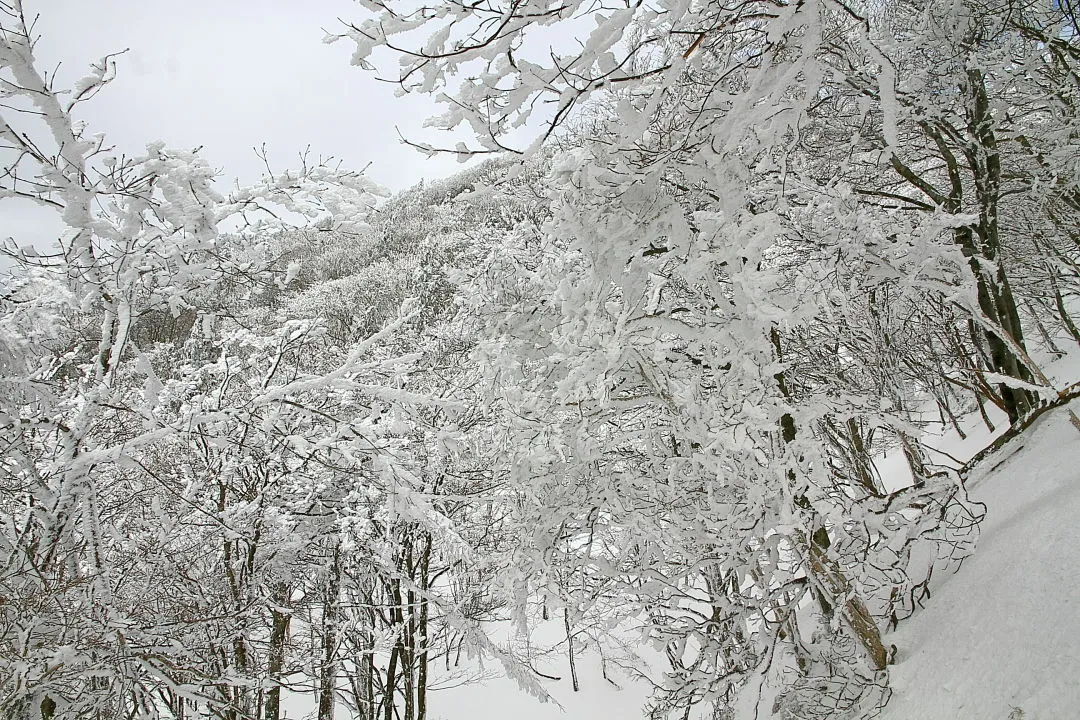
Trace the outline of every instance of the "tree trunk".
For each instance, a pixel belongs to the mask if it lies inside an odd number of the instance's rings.
[[[424,544],[420,564],[420,580],[419,585],[423,595],[420,601],[420,614],[418,628],[419,635],[418,640],[419,651],[418,655],[416,720],[426,720],[426,695],[428,680],[429,644],[429,603],[428,596],[430,580],[430,562],[432,546],[432,539],[430,533],[423,533]]]
[[[322,634],[323,656],[319,674],[317,720],[333,720],[336,695],[335,691],[337,670],[338,616],[341,574],[340,549],[335,540],[331,555],[331,560],[322,609]]]
[[[888,661],[888,656],[875,621],[847,579],[838,563],[828,557],[827,552],[831,542],[824,524],[815,522],[815,527],[810,538],[800,537],[802,531],[796,532],[796,539],[806,547],[809,560],[809,570],[815,580],[812,586],[824,613],[829,616],[839,600],[844,602],[844,615],[848,625],[866,651],[874,670],[884,669]],[[789,413],[783,413],[780,422],[781,435],[785,445],[793,443],[797,436],[797,428],[793,416]],[[777,329],[773,327],[771,331],[771,340],[776,352],[777,360],[783,361],[781,340]],[[782,395],[789,400],[792,394],[781,371],[775,377]],[[795,504],[813,517],[814,513],[809,501],[803,494],[795,498]],[[794,482],[794,470],[788,473]]]
[[[576,668],[576,661],[574,647],[573,636],[568,607],[564,607],[564,623],[568,647],[568,655],[573,691],[578,693],[579,689],[579,683]]]
[[[376,669],[374,663],[374,653],[376,616],[374,609],[374,590],[375,584],[368,579],[364,581],[362,596],[366,609],[366,626],[362,632],[362,648],[359,666],[359,684],[357,695],[357,701],[361,720],[377,720],[374,685]]]
[[[397,664],[400,647],[400,643],[395,643],[394,647],[392,648],[386,671],[386,682],[384,688],[381,704],[383,711],[383,720],[394,720],[393,716],[394,712],[394,698],[397,681]]]
[[[989,323],[972,323],[969,328],[986,366],[991,372],[1027,383],[1032,382],[1032,376],[1020,357],[1013,350],[1013,346],[1026,349],[1015,299],[999,255],[1000,241],[998,214],[1001,191],[1001,162],[983,74],[979,69],[969,69],[962,86],[966,136],[958,149],[964,157],[975,193],[979,219],[977,223],[955,228],[952,239],[967,259],[976,286],[979,311]],[[919,123],[920,128],[934,143],[943,162],[949,185],[948,191],[944,192],[922,177],[894,154],[891,160],[892,167],[907,182],[930,198],[933,203],[948,214],[959,214],[965,211],[963,169],[952,144],[959,132],[946,120],[926,120]],[[1035,406],[1037,398],[1029,391],[999,383],[1003,408],[1013,424]]]
[[[56,703],[50,696],[46,695],[42,699],[39,706],[41,720],[53,720],[56,709]]]
[[[1049,271],[1049,277],[1054,296],[1054,303],[1060,320],[1075,342],[1080,343],[1080,331],[1072,320],[1071,315],[1066,308],[1062,291],[1058,282],[1057,271],[1051,268]]]
[[[415,700],[416,696],[415,677],[416,645],[417,639],[415,610],[417,598],[411,584],[402,599],[405,603],[401,608],[403,650],[402,655],[402,668],[404,691],[404,705],[403,720],[415,720]],[[415,581],[416,569],[414,562],[412,529],[408,528],[403,544],[404,555],[402,565],[406,577]]]
[[[1005,333],[1018,348],[1025,349],[1025,345],[1016,302],[1000,258],[1000,240],[998,214],[1001,186],[1001,162],[982,70],[974,68],[967,71],[965,106],[969,141],[964,153],[973,176],[980,221],[975,229],[979,241],[978,254],[969,255],[969,263],[976,278],[980,310],[997,327],[985,330],[994,372],[1029,383],[1033,380],[1031,373],[1000,333]],[[1010,422],[1015,423],[1035,406],[1036,398],[1029,391],[1002,384],[1000,390]]]
[[[271,686],[267,689],[263,716],[265,720],[280,720],[280,699],[281,691],[280,682],[284,668],[285,656],[285,644],[288,634],[290,615],[282,609],[275,608],[271,609],[271,633],[268,651],[267,672]],[[282,605],[288,601],[288,589],[279,588],[274,601]]]
[[[827,531],[822,527],[815,531],[808,543],[809,548],[810,568],[817,582],[815,586],[815,594],[825,593],[823,598],[820,594],[818,601],[835,609],[838,601],[843,601],[843,615],[848,625],[866,652],[874,670],[883,670],[888,665],[888,654],[881,637],[880,631],[872,615],[854,591],[839,565],[827,553],[829,542]]]

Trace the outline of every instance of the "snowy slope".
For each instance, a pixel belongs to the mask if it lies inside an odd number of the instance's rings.
[[[957,573],[942,580],[923,609],[886,639],[898,647],[897,664],[892,667],[894,695],[883,716],[884,720],[1059,720],[1080,716],[1080,522],[1080,434],[1069,423],[1063,409],[1042,417],[1022,436],[982,463],[968,481],[972,498],[988,505],[978,548]],[[441,720],[597,720],[639,717],[648,692],[647,683],[622,681],[621,691],[602,678],[595,658],[586,653],[579,659],[583,691],[572,693],[565,669],[547,663],[544,671],[564,676],[560,682],[543,681],[558,703],[540,704],[502,676],[432,695],[432,717]],[[965,457],[989,441],[989,434],[967,443],[943,436],[942,443],[955,456]]]
[[[642,717],[642,710],[651,689],[649,683],[616,671],[609,673],[610,680],[603,677],[598,659],[593,653],[583,653],[578,662],[580,690],[575,693],[571,687],[568,666],[554,662],[544,664],[543,672],[559,677],[558,681],[542,680],[545,690],[551,695],[550,700],[542,702],[521,690],[517,684],[500,673],[477,684],[465,685],[431,694],[431,720],[607,720],[629,720]]]
[[[972,498],[988,505],[978,549],[957,574],[945,580],[922,610],[889,637],[899,650],[892,675],[895,694],[884,714],[885,720],[1055,720],[1080,716],[1080,522],[1080,433],[1070,425],[1063,409],[1042,417],[1026,434],[983,463],[968,482]]]
[[[988,506],[978,547],[956,574],[939,579],[926,606],[885,639],[899,648],[891,672],[894,694],[882,720],[1060,720],[1080,717],[1080,521],[1080,434],[1068,421],[1064,408],[1041,417],[1026,433],[983,462],[968,479],[970,497]],[[497,661],[488,659],[481,670],[472,659],[463,663],[473,676],[486,675],[486,679],[460,685],[433,668],[434,684],[447,686],[430,694],[429,717],[434,720],[614,720],[640,718],[651,684],[609,665],[609,679],[604,679],[596,653],[586,649],[578,659],[581,692],[572,691],[565,652],[557,650],[535,663],[542,673],[561,678],[539,680],[552,699],[545,703],[528,694],[504,674]],[[1007,428],[1002,421],[992,434],[975,418],[968,418],[966,441],[940,427],[931,443],[955,458],[966,459]],[[554,620],[539,624],[533,639],[540,645],[555,647],[561,638],[561,623]],[[310,717],[313,709],[305,696],[286,699],[287,719]],[[654,648],[638,646],[647,666],[664,667]],[[878,466],[884,473],[893,469],[887,459]],[[345,707],[338,707],[338,717],[348,717]],[[1080,400],[1071,407],[1080,414]]]

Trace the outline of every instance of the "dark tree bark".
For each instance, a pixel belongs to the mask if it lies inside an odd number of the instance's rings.
[[[573,637],[573,631],[569,614],[569,609],[564,606],[564,624],[568,648],[568,657],[573,692],[579,692],[579,684],[576,666],[576,661]]]
[[[424,596],[420,599],[420,611],[418,627],[418,652],[416,720],[426,720],[429,650],[430,645],[429,634],[429,615],[430,609],[427,595],[430,591],[430,564],[432,545],[432,537],[426,531],[423,535],[423,547],[420,563],[420,571],[419,584]]]
[[[848,626],[865,650],[873,668],[877,670],[884,669],[888,662],[888,654],[882,641],[880,631],[872,615],[857,594],[838,563],[827,554],[831,543],[826,526],[818,519],[805,495],[799,495],[795,500],[795,504],[814,518],[814,528],[809,538],[802,537],[797,540],[807,548],[809,574],[814,578],[811,588],[826,617],[833,613],[839,599],[843,602],[842,612]],[[797,428],[793,415],[784,412],[780,420],[781,437],[785,445],[791,445],[797,438]],[[783,351],[779,331],[773,326],[770,335],[778,360],[783,361]],[[781,393],[786,398],[790,398],[792,394],[783,372],[774,375]],[[789,475],[794,484],[794,470]],[[797,631],[792,627],[792,635]]]
[[[280,684],[285,662],[285,647],[290,621],[290,616],[284,609],[274,608],[271,611],[271,632],[268,652],[267,671],[269,680],[272,684],[266,692],[263,716],[265,720],[280,720],[280,701],[281,689]],[[282,606],[288,602],[288,588],[277,588],[274,600]]]
[[[323,656],[319,674],[317,720],[333,720],[336,695],[335,691],[338,666],[337,652],[341,574],[340,547],[335,543],[333,547],[322,609],[322,636]]]

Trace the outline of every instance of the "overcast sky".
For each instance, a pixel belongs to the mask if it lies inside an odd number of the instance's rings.
[[[422,123],[435,109],[430,98],[394,96],[394,85],[377,81],[370,73],[350,65],[351,43],[323,44],[325,32],[340,29],[340,19],[360,20],[363,12],[349,0],[24,0],[28,14],[40,13],[37,29],[41,37],[36,53],[42,68],[51,71],[59,61],[61,86],[83,77],[90,63],[108,53],[129,49],[118,60],[118,78],[78,112],[78,116],[123,152],[140,153],[148,142],[160,140],[176,148],[203,147],[201,154],[228,179],[255,180],[263,167],[251,148],[266,143],[275,170],[296,164],[297,154],[310,144],[313,155],[333,155],[355,170],[372,163],[366,174],[389,189],[402,189],[424,178],[445,177],[461,167],[450,157],[429,159],[399,142],[395,126],[409,138],[439,139],[422,131]],[[8,202],[0,203],[1,234],[37,244],[60,229],[54,218]]]
[[[398,142],[395,126],[411,137],[420,135],[423,120],[434,109],[430,99],[414,97],[394,98],[394,85],[377,81],[370,73],[349,64],[352,43],[323,44],[324,33],[341,29],[340,19],[360,20],[363,12],[350,0],[26,0],[27,6],[41,10],[39,55],[45,68],[62,60],[61,80],[82,78],[89,63],[105,54],[130,48],[119,60],[118,79],[83,109],[83,117],[121,147],[139,150],[148,142],[161,139],[173,147],[204,147],[203,153],[211,164],[244,181],[254,180],[261,167],[251,148],[265,142],[278,163],[287,164],[309,143],[313,152],[336,156],[357,169],[371,162],[371,178],[396,190],[428,177],[446,176],[458,167],[451,158],[428,159]]]

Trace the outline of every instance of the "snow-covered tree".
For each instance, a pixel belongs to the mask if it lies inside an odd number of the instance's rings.
[[[910,404],[935,389],[937,381],[848,382],[842,378],[869,372],[866,338],[842,336],[848,317],[878,323],[870,342],[887,341],[898,308],[861,300],[868,293],[941,307],[926,314],[963,328],[958,358],[933,370],[998,402],[1014,423],[1039,401],[1041,376],[1029,357],[1007,267],[1006,208],[1045,208],[1057,218],[1074,194],[1075,38],[1064,10],[1024,5],[792,3],[663,2],[612,7],[586,3],[520,2],[431,6],[370,0],[371,16],[341,33],[356,44],[355,64],[368,65],[387,48],[399,61],[387,74],[406,91],[437,93],[447,109],[433,124],[473,131],[458,153],[536,152],[546,140],[565,150],[552,161],[547,193],[553,214],[539,227],[522,226],[494,259],[485,292],[495,296],[491,338],[480,351],[507,409],[503,458],[529,539],[516,559],[523,587],[534,588],[555,558],[601,566],[628,584],[671,649],[672,682],[659,697],[657,712],[681,712],[708,699],[720,713],[772,697],[775,712],[801,717],[868,712],[887,696],[881,608],[844,558],[853,543],[850,523],[869,529],[873,543],[912,533],[893,503],[965,509],[951,482],[927,481],[908,413]],[[886,427],[905,448],[929,502],[874,486],[861,427]],[[589,556],[585,539],[598,521],[621,540],[602,558]],[[844,427],[858,462],[839,468],[836,427]],[[817,377],[798,375],[814,353],[830,358]],[[900,369],[905,350],[885,347],[886,366]],[[928,525],[950,525],[943,510]]]
[[[2,529],[3,558],[0,652],[0,712],[13,717],[182,715],[190,703],[219,717],[251,716],[281,672],[278,642],[263,619],[285,613],[311,548],[304,540],[326,534],[303,514],[321,502],[320,483],[343,457],[361,470],[396,442],[370,414],[371,401],[390,409],[410,400],[396,379],[403,362],[379,346],[408,318],[389,318],[390,327],[338,353],[322,352],[326,327],[311,316],[267,328],[248,322],[256,305],[291,280],[296,268],[282,269],[260,236],[275,229],[270,211],[284,209],[338,231],[363,227],[378,190],[367,178],[324,165],[307,165],[224,195],[214,185],[215,174],[196,153],[153,144],[139,157],[120,156],[75,118],[79,107],[109,82],[116,70],[113,57],[102,58],[71,90],[56,89],[35,64],[33,30],[19,1],[0,5],[0,73],[6,100],[0,138],[6,156],[0,193],[57,210],[68,227],[53,250],[15,245],[7,249],[23,272],[4,289]],[[230,236],[219,231],[225,223],[244,228]],[[271,659],[258,647],[269,639]]]

